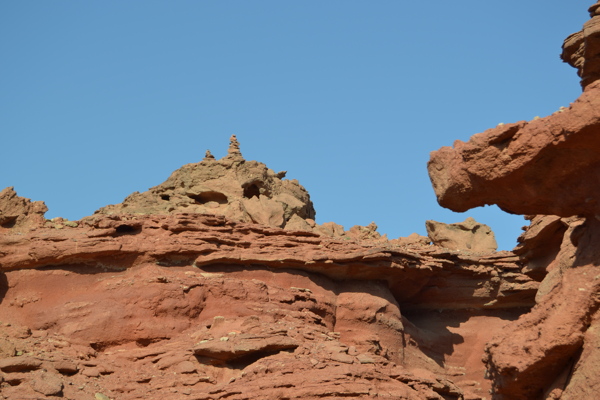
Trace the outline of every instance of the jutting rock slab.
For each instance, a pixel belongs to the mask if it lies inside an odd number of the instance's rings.
[[[456,211],[464,211],[477,206],[494,204],[511,213],[526,214],[531,223],[519,240],[520,244],[515,250],[524,266],[522,271],[540,283],[535,307],[516,321],[506,324],[486,346],[484,360],[487,366],[487,377],[493,381],[492,398],[500,400],[552,399],[596,399],[600,384],[600,355],[597,336],[600,302],[600,150],[600,28],[599,2],[589,8],[591,18],[580,31],[568,37],[563,46],[562,59],[577,68],[584,91],[575,102],[548,117],[499,126],[473,136],[466,144],[457,140],[452,148],[446,147],[432,153],[428,166],[431,180],[440,204]]]

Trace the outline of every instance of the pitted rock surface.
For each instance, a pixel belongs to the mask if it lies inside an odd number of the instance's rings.
[[[130,195],[121,204],[106,206],[95,212],[101,214],[166,214],[180,212],[200,213],[222,215],[230,219],[245,222],[252,222],[277,227],[284,227],[295,217],[303,221],[307,219],[314,220],[315,211],[308,192],[295,180],[284,180],[285,172],[276,173],[264,164],[256,161],[246,161],[243,157],[236,137],[232,136],[227,156],[217,161],[208,151],[204,160],[198,163],[186,165],[174,172],[165,182],[142,193],[137,192]]]
[[[68,225],[58,219],[26,232],[5,228],[0,233],[0,351],[1,392],[5,399],[39,398],[178,399],[184,396],[197,399],[364,398],[449,399],[482,398],[489,389],[480,355],[495,331],[533,306],[538,283],[523,273],[518,257],[509,252],[485,254],[445,249],[419,241],[372,241],[373,226],[362,233],[362,239],[341,239],[306,231],[295,231],[235,221],[216,215],[178,213],[165,215],[97,214]]]

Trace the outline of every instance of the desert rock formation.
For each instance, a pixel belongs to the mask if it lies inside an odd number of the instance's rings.
[[[562,59],[577,68],[584,92],[572,105],[545,118],[503,125],[473,136],[467,143],[456,141],[453,148],[445,147],[432,154],[428,167],[433,185],[440,204],[458,212],[488,204],[496,204],[508,212],[523,214],[531,221],[514,252],[521,257],[522,272],[540,282],[535,306],[517,320],[506,325],[486,345],[484,361],[493,385],[493,399],[596,399],[600,385],[598,341],[600,294],[600,193],[598,189],[600,181],[600,76],[599,72],[600,36],[600,2],[589,8],[591,18],[581,31],[568,37],[563,46]]]
[[[493,252],[497,250],[497,245],[494,234],[489,226],[477,222],[471,217],[460,223],[447,224],[431,220],[426,221],[427,233],[433,244],[450,249],[465,250],[469,250],[477,252]]]
[[[243,159],[237,139],[233,135],[227,156],[218,160],[208,151],[200,163],[184,165],[165,182],[143,193],[133,193],[121,204],[107,206],[79,221],[45,220],[46,205],[19,197],[12,187],[0,191],[0,399],[198,400],[382,398],[416,400],[467,400],[594,399],[599,391],[600,213],[598,144],[600,140],[599,80],[595,80],[595,21],[565,42],[563,57],[579,69],[585,91],[571,107],[543,119],[500,126],[433,153],[428,170],[441,205],[460,211],[486,204],[497,204],[509,212],[526,214],[529,222],[514,251],[496,251],[492,231],[471,219],[451,225],[427,221],[428,237],[417,235],[390,240],[378,233],[376,223],[346,229],[332,222],[316,225],[314,208],[306,189],[263,164]],[[596,21],[599,2],[589,10]]]
[[[174,172],[165,182],[142,193],[137,192],[130,195],[121,204],[106,206],[95,212],[99,214],[164,214],[178,212],[205,213],[225,216],[233,220],[258,223],[275,227],[285,227],[290,221],[315,219],[315,211],[308,192],[295,180],[284,180],[286,171],[276,173],[264,164],[256,161],[247,161],[243,158],[237,138],[233,134],[231,138],[227,156],[217,161],[208,150],[203,162],[186,165]]]

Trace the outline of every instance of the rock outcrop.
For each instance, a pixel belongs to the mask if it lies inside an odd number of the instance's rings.
[[[467,143],[456,141],[453,148],[445,147],[433,153],[427,167],[440,205],[461,213],[477,206],[496,204],[505,211],[517,214],[541,214],[568,217],[575,215],[600,215],[600,154],[597,150],[600,146],[600,82],[587,74],[584,93],[570,107],[561,109],[548,117],[502,125],[472,136]],[[597,35],[590,33],[593,37],[582,41],[582,47],[598,49]],[[590,56],[589,63],[600,62],[597,53],[587,51],[582,54]],[[593,12],[593,26],[597,26],[600,16],[595,14],[598,9],[597,4],[591,8]]]
[[[581,78],[581,84],[583,88],[600,78],[600,4],[598,2],[589,8],[591,19],[585,23],[582,30],[571,35],[564,41],[561,57],[563,61],[568,63],[578,70],[578,74]]]
[[[489,226],[477,222],[471,217],[469,217],[461,223],[447,224],[431,220],[426,221],[426,226],[428,235],[432,242],[436,245],[450,249],[461,250],[470,250],[476,252],[490,253],[497,250],[497,245],[494,234]]]
[[[98,214],[58,229],[59,220],[21,235],[6,228],[0,236],[0,316],[1,382],[3,396],[10,399],[61,396],[74,399],[92,398],[96,392],[113,399],[165,398],[224,399],[320,398],[324,397],[434,399],[482,399],[489,388],[480,359],[484,345],[495,329],[514,319],[534,305],[538,283],[520,271],[519,258],[508,251],[484,255],[413,243],[409,246],[369,240],[340,239],[305,231],[294,231],[229,220],[223,216],[186,213],[164,215]]]
[[[31,202],[30,199],[19,197],[12,186],[0,191],[0,228],[13,228],[13,230],[27,230],[43,225],[45,221],[44,214],[48,210],[44,202],[39,201]]]
[[[600,142],[600,80],[596,80],[595,21],[566,41],[563,57],[579,68],[585,92],[572,106],[545,118],[497,127],[434,153],[428,167],[440,204],[459,211],[486,204],[497,204],[509,212],[526,214],[529,223],[514,250],[497,252],[490,228],[469,219],[453,225],[427,221],[429,237],[417,235],[390,240],[378,233],[376,223],[347,230],[332,222],[315,224],[315,211],[305,188],[258,162],[243,160],[237,139],[232,136],[228,154],[218,161],[208,151],[203,161],[176,170],[167,181],[143,193],[134,193],[121,204],[108,206],[79,221],[45,220],[46,205],[18,197],[12,187],[0,192],[0,399],[197,400],[380,398],[416,400],[469,400],[594,399],[600,389],[600,195],[600,161],[596,151]],[[600,3],[590,9],[596,21]]]
[[[519,239],[520,245],[513,251],[521,258],[522,272],[540,283],[536,296],[536,306],[516,320],[507,324],[486,345],[484,358],[493,387],[493,400],[553,399],[589,399],[597,397],[600,370],[598,344],[600,276],[600,193],[598,189],[600,181],[600,76],[599,72],[600,36],[598,29],[600,2],[590,8],[591,18],[582,31],[568,37],[564,44],[562,58],[578,69],[584,92],[572,105],[545,118],[499,126],[474,136],[466,143],[456,141],[453,148],[446,147],[432,153],[428,168],[440,204],[458,212],[488,204],[496,204],[508,212],[527,215],[530,225]]]
[[[104,206],[94,213],[111,215],[124,214],[147,214],[202,213],[226,216],[229,220],[256,223],[291,230],[303,230],[329,236],[357,239],[388,240],[377,232],[377,225],[373,223],[365,227],[357,225],[346,231],[343,226],[332,222],[318,224],[314,221],[316,213],[307,190],[296,180],[285,180],[286,170],[276,173],[261,162],[244,160],[240,150],[240,145],[235,135],[232,135],[227,155],[217,161],[208,149],[202,162],[186,165],[175,171],[165,182],[142,193],[136,192],[131,194],[120,204]]]
[[[258,223],[275,227],[284,227],[292,220],[315,220],[315,211],[308,192],[295,180],[285,180],[286,171],[276,173],[264,164],[256,161],[246,161],[241,154],[239,142],[234,134],[231,138],[228,155],[217,161],[208,150],[203,162],[186,165],[174,172],[165,182],[142,193],[136,192],[127,197],[121,204],[105,206],[95,212],[99,214],[166,214],[180,212],[202,213],[223,215],[232,220]]]

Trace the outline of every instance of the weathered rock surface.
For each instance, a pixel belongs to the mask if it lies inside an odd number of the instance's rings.
[[[433,154],[428,169],[441,204],[459,210],[494,202],[510,212],[527,214],[530,221],[513,252],[496,252],[492,232],[470,218],[459,224],[428,223],[429,238],[418,235],[391,240],[378,234],[376,224],[347,230],[333,222],[317,225],[309,195],[299,184],[257,162],[244,160],[234,136],[227,156],[216,161],[209,151],[202,162],[181,167],[164,183],[78,221],[44,220],[45,204],[18,197],[11,187],[0,192],[0,393],[1,399],[198,400],[376,398],[419,400],[469,400],[594,399],[600,387],[600,245],[597,147],[600,142],[598,104],[600,81],[595,81],[595,21],[582,31],[584,39],[568,38],[564,54],[580,71],[585,92],[573,106],[544,119],[501,126]],[[589,10],[598,15],[599,3]]]
[[[597,150],[600,146],[600,84],[598,72],[600,68],[600,15],[597,15],[600,2],[589,8],[593,18],[585,24],[583,31],[568,38],[565,43],[563,58],[578,68],[585,82],[583,95],[567,108],[562,108],[548,117],[502,125],[475,135],[467,142],[456,141],[453,147],[444,147],[432,153],[428,166],[430,177],[440,205],[461,212],[483,205],[496,204],[505,211],[518,214],[541,214],[568,217],[575,215],[600,215],[600,154]],[[576,42],[581,49],[571,55],[572,42]]]
[[[28,230],[41,225],[45,222],[44,214],[48,210],[44,202],[38,201],[32,202],[28,199],[18,196],[13,187],[8,187],[0,192],[0,228],[12,228],[15,230]]]
[[[303,220],[315,218],[315,211],[308,192],[295,180],[284,180],[285,171],[275,173],[264,164],[256,161],[246,161],[242,156],[236,136],[232,136],[227,156],[217,161],[208,151],[204,160],[199,163],[186,165],[174,172],[165,182],[142,193],[136,192],[127,197],[123,203],[104,207],[95,212],[99,214],[165,214],[177,212],[205,213],[225,216],[233,220],[258,223],[275,227],[283,227],[295,217]]]
[[[369,239],[338,239],[305,231],[294,231],[228,220],[224,216],[189,213],[163,215],[98,214],[69,225],[58,219],[24,233],[6,227],[0,234],[0,350],[0,385],[4,399],[38,398],[165,399],[258,399],[344,397],[354,398],[457,399],[483,399],[489,389],[481,356],[494,331],[533,307],[539,283],[522,273],[518,257],[509,252],[484,254],[446,249],[413,241],[406,245]]]
[[[544,118],[500,126],[474,136],[466,143],[457,141],[452,148],[446,147],[432,153],[428,168],[440,204],[456,211],[463,211],[486,204],[495,204],[512,213],[529,214],[530,225],[525,230],[514,253],[520,257],[523,273],[540,283],[536,296],[536,306],[513,322],[505,324],[484,347],[488,378],[492,381],[493,400],[560,399],[595,399],[600,382],[599,376],[598,323],[600,303],[600,221],[600,193],[598,187],[600,176],[600,161],[597,151],[600,147],[600,103],[598,11],[600,2],[589,9],[593,18],[580,31],[566,39],[562,58],[578,69],[585,92],[569,107]]]
[[[432,242],[436,245],[450,249],[461,250],[470,250],[476,252],[490,253],[497,250],[497,245],[494,234],[489,226],[477,222],[471,217],[469,217],[461,223],[448,224],[430,220],[426,221],[426,226],[428,235]]]
[[[142,193],[136,192],[128,196],[122,203],[103,207],[94,213],[111,215],[122,214],[153,214],[194,213],[222,215],[233,221],[256,223],[291,230],[304,230],[328,236],[356,239],[388,240],[377,232],[377,225],[373,223],[365,227],[356,225],[346,232],[344,227],[333,222],[318,224],[314,221],[316,213],[307,190],[296,180],[285,180],[286,170],[276,173],[264,164],[256,161],[248,161],[243,158],[237,138],[234,134],[231,138],[227,156],[217,161],[208,150],[205,159],[198,163],[186,165],[174,172],[165,182]]]
[[[527,122],[523,121],[496,127],[474,136],[466,143],[456,141],[453,148],[444,147],[432,154],[428,166],[429,173],[440,205],[459,212],[483,205],[496,204],[503,210],[518,214],[541,214],[568,217],[575,215],[600,215],[600,154],[597,150],[600,146],[600,80],[588,85],[581,97],[568,108],[547,117]]]
[[[568,63],[578,70],[578,74],[581,78],[581,84],[583,88],[600,78],[600,1],[589,8],[591,19],[585,23],[582,30],[571,35],[564,41],[561,57],[563,61]]]

